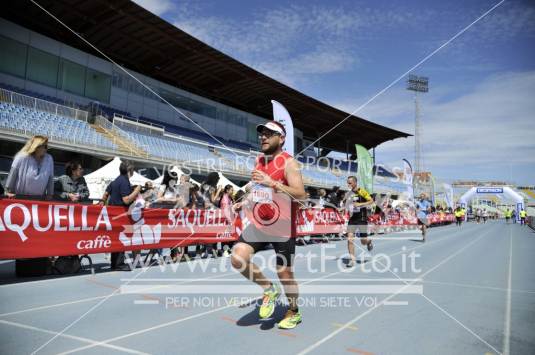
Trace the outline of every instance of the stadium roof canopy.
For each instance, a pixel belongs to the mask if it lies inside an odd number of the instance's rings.
[[[155,79],[239,109],[267,118],[272,117],[271,98],[285,104],[294,121],[294,126],[302,131],[306,139],[315,139],[344,119],[348,114],[299,92],[249,67],[193,37],[131,1],[125,0],[36,0],[39,4],[119,64]],[[355,143],[371,148],[386,141],[411,135],[370,122],[358,117],[351,117],[322,139],[319,146],[333,150],[345,151],[348,146],[351,152]],[[103,57],[28,0],[17,0],[2,8],[2,17],[47,36],[97,56]]]

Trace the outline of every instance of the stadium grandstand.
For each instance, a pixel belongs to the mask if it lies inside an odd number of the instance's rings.
[[[88,171],[95,170],[116,156],[134,161],[137,168],[162,167],[171,163],[198,169],[201,174],[217,169],[238,183],[247,181],[251,170],[246,163],[258,153],[256,125],[272,118],[270,99],[281,101],[292,115],[295,129],[295,151],[301,151],[349,114],[307,96],[256,71],[196,39],[131,1],[117,1],[112,4],[105,1],[41,1],[41,5],[109,57],[111,61],[82,41],[50,16],[43,16],[39,8],[24,0],[12,4],[4,9],[0,19],[0,44],[4,50],[0,63],[0,170],[7,171],[13,156],[29,136],[40,134],[48,136],[58,171],[74,155],[81,156]],[[330,134],[319,140],[298,158],[304,163],[303,173],[306,184],[313,187],[345,186],[345,176],[356,173],[354,145],[359,144],[371,149],[384,142],[409,135],[368,121],[360,117],[351,117]],[[395,175],[382,168],[376,168],[381,190],[394,192],[403,189],[395,181]],[[332,169],[328,155],[332,152],[345,153],[347,158]],[[207,160],[219,161],[216,167],[203,165]]]

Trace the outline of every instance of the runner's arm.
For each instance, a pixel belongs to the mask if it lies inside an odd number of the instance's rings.
[[[285,177],[288,183],[288,186],[284,185],[281,183],[276,183],[275,186],[276,190],[287,193],[294,198],[299,200],[306,199],[306,194],[299,165],[295,159],[290,159],[287,163],[285,170]]]

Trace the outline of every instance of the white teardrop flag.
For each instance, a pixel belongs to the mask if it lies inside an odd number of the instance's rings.
[[[293,123],[289,113],[284,106],[275,100],[271,100],[273,108],[273,115],[274,120],[281,123],[285,127],[286,133],[286,137],[283,149],[285,151],[290,155],[294,156],[294,132]]]

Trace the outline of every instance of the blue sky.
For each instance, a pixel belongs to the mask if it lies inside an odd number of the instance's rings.
[[[176,26],[240,61],[304,93],[350,113],[495,5],[498,1],[301,1],[195,1],[139,0],[138,3]],[[423,166],[437,177],[447,181],[459,179],[507,180],[520,184],[535,184],[535,2],[507,0],[413,72],[430,78],[430,92],[421,96]],[[412,93],[405,89],[405,79],[401,81],[355,114],[371,121],[410,133],[414,133],[414,105]],[[414,159],[414,139],[408,138],[385,143],[376,148],[377,161],[391,167],[400,166],[402,158]]]

